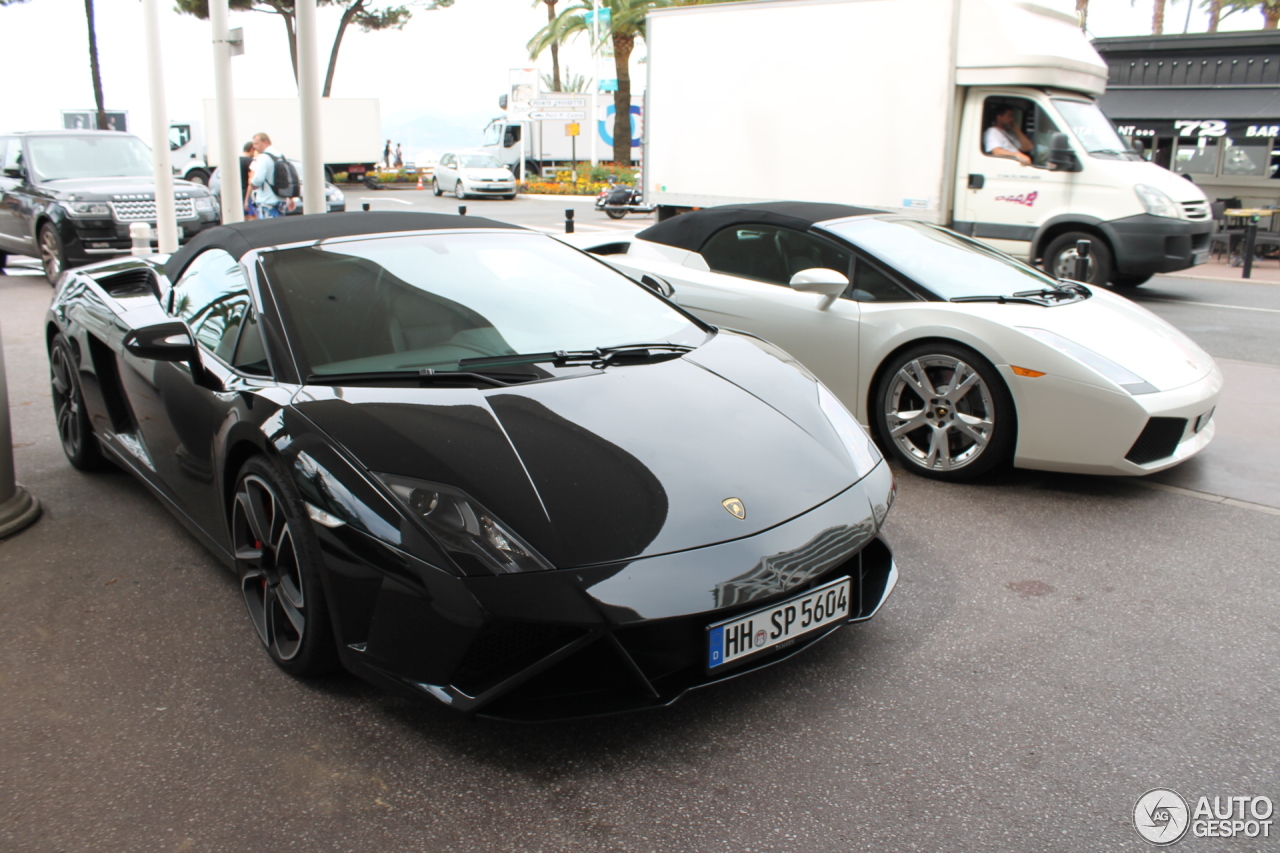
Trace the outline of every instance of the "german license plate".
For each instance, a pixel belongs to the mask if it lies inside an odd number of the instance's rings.
[[[1209,257],[1209,253],[1206,249],[1205,251],[1194,252],[1192,258],[1192,266],[1207,263]]]
[[[806,635],[848,619],[850,612],[850,578],[842,577],[779,604],[708,626],[708,670],[772,649],[787,645]]]

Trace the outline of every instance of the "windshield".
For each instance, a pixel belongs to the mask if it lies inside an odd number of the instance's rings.
[[[937,226],[909,219],[871,219],[822,226],[846,239],[905,275],[943,299],[977,296],[1011,296],[1016,293],[1058,286],[1053,279],[1025,264],[988,246]]]
[[[127,134],[39,137],[29,138],[30,167],[36,180],[47,181],[71,178],[120,177],[148,177],[154,174],[151,151],[139,138]]]
[[[505,165],[494,156],[489,154],[464,154],[459,156],[462,167],[467,168],[495,168],[493,169],[505,168]]]
[[[542,234],[512,233],[454,233],[369,239],[264,253],[262,262],[304,375],[407,370],[465,371],[475,369],[458,361],[495,356],[581,350],[632,343],[670,343],[697,347],[708,333],[653,293],[587,255]]]
[[[1131,159],[1141,159],[1119,136],[1111,122],[1094,103],[1063,99],[1053,99],[1054,104],[1069,126],[1076,138],[1090,155]]]

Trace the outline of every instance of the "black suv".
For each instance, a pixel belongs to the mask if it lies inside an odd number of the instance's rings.
[[[134,222],[156,223],[156,209],[151,150],[137,137],[122,132],[77,130],[0,134],[0,270],[8,253],[39,257],[50,282],[55,284],[65,268],[131,252],[129,225]],[[174,183],[180,241],[184,241],[202,230],[220,223],[220,212],[206,187],[175,179]]]

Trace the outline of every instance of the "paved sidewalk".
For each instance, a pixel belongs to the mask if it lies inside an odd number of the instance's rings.
[[[1232,267],[1225,257],[1221,258],[1212,258],[1205,264],[1195,266],[1178,272],[1162,274],[1177,278],[1187,278],[1207,280],[1220,280],[1236,282],[1270,284],[1280,283],[1280,259],[1254,259],[1250,279],[1243,279],[1243,267]]]

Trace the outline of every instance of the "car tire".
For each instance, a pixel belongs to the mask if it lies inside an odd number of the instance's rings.
[[[210,178],[210,173],[203,169],[194,169],[186,175],[185,179],[190,182],[203,186],[208,186]]]
[[[443,195],[443,191],[438,180],[433,178],[432,185],[432,191],[434,196],[439,197]]]
[[[464,191],[464,187],[462,179],[460,177],[455,184],[454,189],[454,195],[457,200],[464,200],[468,197]]]
[[[619,220],[624,218],[627,212],[625,209],[606,207],[604,209],[608,217],[615,220]]]
[[[1112,276],[1111,282],[1117,287],[1127,288],[1140,286],[1150,281],[1154,274],[1138,275],[1126,275],[1116,274]]]
[[[1112,254],[1106,243],[1098,236],[1082,232],[1067,232],[1052,240],[1043,254],[1043,269],[1056,279],[1075,279],[1074,264],[1076,257],[1076,244],[1078,240],[1087,240],[1090,244],[1090,256],[1088,284],[1104,285],[1110,281],[1114,273]]]
[[[1011,455],[1017,431],[1016,414],[1009,390],[993,365],[976,351],[954,342],[940,341],[914,346],[893,356],[883,367],[872,400],[872,421],[883,447],[910,470],[927,477],[943,480],[974,479],[1006,461]]]
[[[49,353],[51,392],[58,434],[66,457],[73,467],[85,471],[102,470],[108,464],[97,442],[84,402],[79,375],[79,361],[71,342],[60,333],[55,336]]]
[[[40,258],[46,277],[51,284],[56,286],[67,265],[65,247],[56,227],[51,223],[45,222],[38,231],[38,243]]]
[[[320,550],[311,523],[292,484],[266,456],[251,457],[238,473],[231,509],[232,545],[242,593],[253,627],[276,665],[297,677],[317,676],[333,671],[338,665],[337,650],[320,574]]]

